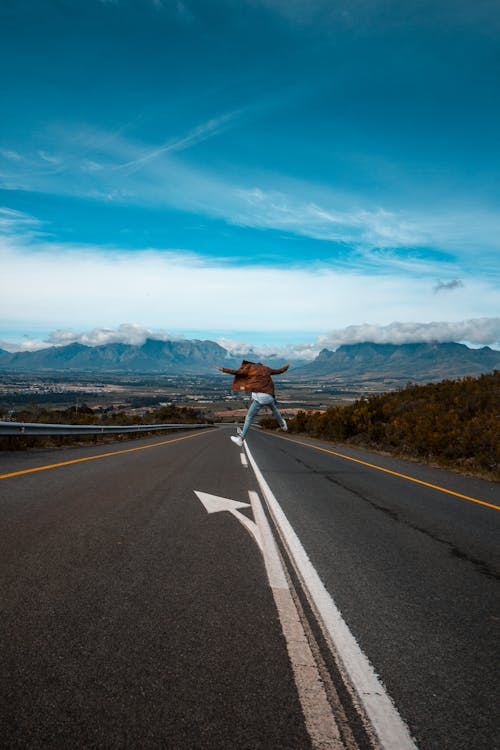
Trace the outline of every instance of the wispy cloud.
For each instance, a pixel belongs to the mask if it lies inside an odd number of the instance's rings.
[[[238,112],[232,112],[211,119],[197,126],[185,135],[178,138],[170,139],[159,147],[149,151],[143,155],[126,163],[119,165],[118,169],[125,169],[129,174],[143,167],[146,163],[156,159],[162,155],[185,150],[191,147],[218,135],[228,128],[231,122],[235,120],[240,113]]]
[[[279,229],[316,239],[340,243],[348,243],[357,247],[379,247],[392,248],[406,246],[418,246],[428,242],[428,238],[418,223],[402,213],[379,208],[371,210],[364,208],[345,208],[346,200],[345,196],[337,196],[331,191],[325,192],[324,199],[330,204],[337,204],[337,208],[326,207],[310,201],[304,201],[303,196],[315,191],[313,186],[302,185],[299,196],[282,192],[265,190],[257,187],[250,189],[241,189],[236,192],[241,200],[240,212],[233,217],[233,222],[270,229]]]
[[[12,161],[22,161],[23,157],[16,151],[9,149],[0,148],[0,155],[5,159]]]
[[[34,217],[23,212],[0,206],[0,238],[3,236],[9,244],[14,244],[19,240],[24,243],[29,243],[32,241],[43,237],[42,223]]]
[[[172,139],[155,148],[125,137],[123,129],[108,133],[89,128],[69,131],[65,137],[58,134],[59,148],[44,149],[42,153],[49,156],[51,163],[37,154],[38,163],[23,157],[22,163],[6,160],[3,173],[3,186],[38,192],[66,194],[83,198],[145,208],[167,207],[225,221],[229,224],[257,229],[285,232],[291,235],[332,243],[338,260],[371,267],[377,273],[396,269],[440,275],[444,254],[437,264],[430,253],[425,265],[417,249],[437,248],[448,255],[447,262],[465,260],[468,269],[449,267],[447,273],[459,274],[471,269],[477,274],[492,275],[495,271],[500,231],[500,215],[496,212],[471,208],[443,209],[395,208],[376,204],[365,198],[299,180],[290,181],[278,174],[257,176],[242,172],[239,182],[222,170],[210,170],[182,159],[184,150],[218,134],[235,123],[241,113],[235,111],[207,120],[183,136]],[[483,252],[480,268],[473,261],[479,246]]]
[[[38,153],[39,157],[44,161],[50,163],[48,164],[58,165],[61,163],[61,159],[58,157],[50,154],[42,150],[39,150]]]
[[[498,15],[495,2],[488,0],[479,0],[474,4],[461,0],[454,0],[451,4],[440,2],[414,3],[410,6],[395,0],[337,0],[333,3],[329,0],[248,0],[278,13],[294,23],[302,26],[313,23],[324,31],[337,30],[339,26],[361,29],[374,34],[374,30],[412,26],[417,18],[423,23],[470,28],[476,26],[487,28],[489,23],[493,29],[498,28]],[[419,7],[423,9],[424,15],[420,18]]]

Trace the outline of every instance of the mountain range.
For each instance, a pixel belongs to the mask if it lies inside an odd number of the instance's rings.
[[[63,346],[55,346],[31,352],[9,353],[0,349],[0,369],[31,371],[48,370],[98,371],[109,372],[113,371],[176,374],[208,371],[216,364],[222,364],[228,360],[228,351],[214,342],[194,340],[166,341],[148,339],[141,345],[114,343],[97,346],[89,346],[78,343],[73,343]],[[239,361],[231,359],[231,366],[238,366]]]
[[[299,380],[365,379],[377,380],[387,378],[413,380],[437,380],[478,374],[500,368],[500,352],[487,347],[472,349],[462,344],[449,343],[378,344],[368,342],[341,346],[336,350],[323,349],[313,362],[292,361],[287,377]],[[236,358],[227,350],[213,341],[191,340],[167,341],[148,339],[141,345],[118,343],[90,347],[79,343],[50,347],[36,351],[11,353],[0,349],[0,370],[30,372],[56,371],[75,372],[90,371],[99,372],[183,374],[212,374],[214,365],[237,368],[242,358],[255,359],[255,354],[240,355]],[[265,360],[270,366],[279,367],[285,360],[274,356]]]
[[[323,349],[314,361],[297,370],[297,376],[301,379],[331,380],[337,378],[344,380],[351,378],[370,380],[389,379],[419,381],[434,381],[471,375],[477,375],[500,368],[500,351],[494,350],[486,346],[479,349],[472,349],[463,344],[451,342],[441,343],[377,344],[368,342],[352,345],[343,345],[334,351]]]

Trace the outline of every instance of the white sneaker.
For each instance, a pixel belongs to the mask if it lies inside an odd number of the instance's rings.
[[[230,439],[236,444],[240,447],[244,446],[243,445],[243,440],[239,435],[237,436],[231,436]]]
[[[283,419],[281,423],[281,429],[286,432],[288,429],[287,422]]]

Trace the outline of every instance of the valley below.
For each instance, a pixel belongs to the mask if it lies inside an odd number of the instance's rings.
[[[4,419],[13,417],[17,411],[38,406],[47,409],[62,409],[88,407],[97,414],[118,411],[141,416],[162,406],[171,405],[196,409],[216,421],[232,420],[245,412],[248,406],[249,394],[244,396],[231,390],[232,377],[227,375],[178,375],[170,376],[115,374],[104,376],[100,373],[1,373],[0,378],[0,413]],[[320,381],[302,382],[288,378],[276,377],[277,396],[282,412],[293,416],[298,410],[322,410],[331,406],[349,404],[362,396],[382,392],[393,387],[393,382],[362,381],[325,383]]]

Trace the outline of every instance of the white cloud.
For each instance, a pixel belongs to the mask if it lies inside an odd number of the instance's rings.
[[[228,351],[231,355],[238,356],[251,352],[254,348],[252,344],[248,342],[232,340],[232,339],[224,337],[218,337],[215,342],[217,343]]]
[[[444,337],[477,343],[497,341],[484,321],[465,328],[458,323],[434,324],[434,320],[462,321],[465,310],[470,319],[492,318],[498,309],[498,291],[490,280],[468,280],[466,286],[455,289],[453,294],[435,294],[426,274],[416,276],[400,271],[372,276],[370,270],[339,268],[326,264],[280,267],[258,265],[232,266],[225,262],[178,250],[127,252],[96,247],[55,244],[6,232],[0,239],[0,261],[2,269],[0,312],[4,330],[31,330],[35,321],[39,330],[84,331],[96,329],[85,335],[88,341],[139,340],[150,331],[206,331],[206,337],[213,337],[213,331],[239,331],[242,338],[259,331],[276,336],[276,343],[295,335],[297,340],[312,341],[318,333],[329,330],[335,320],[336,331],[311,345],[314,349],[362,340],[415,340]],[[0,215],[0,221],[30,226],[29,217],[5,210]],[[421,320],[421,324],[392,324],[393,320]],[[119,328],[123,321],[135,321],[135,325]],[[63,334],[59,333],[51,340],[61,344]],[[373,329],[363,328],[366,320],[373,321]],[[301,347],[306,354],[310,345]]]
[[[168,341],[179,338],[171,333],[154,331],[144,326],[133,324],[123,323],[114,328],[108,328],[98,327],[86,332],[59,329],[51,333],[46,340],[46,343],[52,345],[64,345],[76,342],[89,346],[96,346],[114,343],[122,343],[134,345],[141,345],[148,339],[154,339]]]
[[[6,351],[13,352],[36,351],[47,347],[47,342],[44,340],[32,338],[24,335],[21,339],[17,338],[14,340],[4,339],[0,339],[0,348]]]
[[[356,281],[328,269],[285,269],[253,266],[235,268],[191,254],[172,251],[144,251],[139,253],[105,252],[99,249],[40,245],[35,252],[4,245],[1,255],[3,278],[8,280],[2,295],[2,319],[21,321],[44,320],[50,327],[115,326],[125,320],[135,320],[148,327],[174,329],[257,330],[261,329],[292,330],[299,326],[303,330],[316,330],[321,321],[339,313],[345,295],[341,287],[350,286]]]
[[[351,344],[369,342],[385,344],[398,344],[422,342],[464,342],[474,345],[500,345],[500,317],[491,317],[451,322],[430,322],[426,323],[410,322],[393,322],[387,325],[375,325],[367,324],[351,326],[333,331],[317,338],[316,343],[318,347],[334,349],[343,344]]]
[[[318,347],[312,343],[298,343],[283,345],[256,345],[247,341],[237,341],[223,337],[215,339],[218,344],[223,347],[234,357],[247,356],[253,356],[257,359],[265,360],[274,357],[295,360],[299,359],[306,360],[314,359],[319,351]]]

